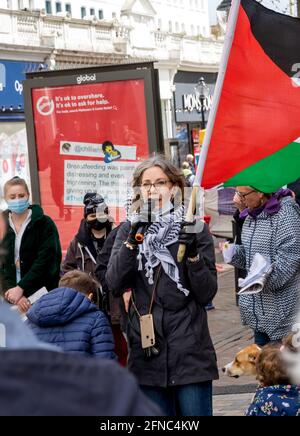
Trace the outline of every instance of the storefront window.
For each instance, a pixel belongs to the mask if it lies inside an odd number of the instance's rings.
[[[203,124],[206,125],[207,123],[212,101],[213,94],[217,77],[217,73],[205,73],[200,72],[196,73],[180,71],[176,75],[174,79],[174,83],[176,87],[174,98],[175,119],[178,134],[182,136],[182,129],[186,132],[184,143],[181,147],[181,156],[185,157],[187,153],[192,153],[195,157],[196,163],[199,158],[199,155],[202,142],[200,140],[200,130]],[[197,92],[195,88],[201,77],[203,77],[209,93],[203,104]]]
[[[189,145],[188,128],[187,124],[178,124],[180,125],[176,125],[176,136],[175,136],[178,141],[178,146],[179,162],[180,166],[186,159],[186,155],[189,154]]]

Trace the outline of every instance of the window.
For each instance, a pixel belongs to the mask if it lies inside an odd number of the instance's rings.
[[[177,21],[175,24],[175,32],[178,33],[179,33],[179,24]]]
[[[172,21],[169,21],[169,32],[172,33],[173,31],[173,26]]]
[[[90,10],[90,15],[93,16],[95,15],[95,10],[96,9],[92,8]]]
[[[181,28],[182,28],[182,32],[185,32],[185,23],[182,23]]]
[[[45,3],[45,5],[46,13],[50,15],[52,14],[52,4],[50,0],[47,0]]]
[[[7,7],[8,9],[12,9],[12,0],[7,0]]]
[[[23,8],[23,0],[18,0],[18,9],[22,10]]]
[[[102,20],[104,17],[103,10],[99,10],[98,12],[98,16],[99,20]]]
[[[29,0],[29,9],[32,10],[34,9],[34,0]]]
[[[83,19],[86,15],[86,8],[85,7],[81,7],[81,18]]]
[[[56,13],[62,12],[62,6],[61,2],[56,2]]]
[[[72,12],[72,9],[71,4],[67,3],[66,5],[65,3],[65,11],[69,13],[71,16]]]
[[[195,30],[194,25],[191,25],[191,35],[194,36],[195,32]]]
[[[160,19],[158,19],[158,23],[157,24],[158,30],[161,30],[162,28],[162,20]]]

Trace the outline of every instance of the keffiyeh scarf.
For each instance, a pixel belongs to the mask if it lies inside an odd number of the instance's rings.
[[[154,285],[154,280],[153,276],[154,272],[154,268],[161,264],[164,271],[177,285],[177,288],[187,296],[189,295],[189,291],[180,283],[179,271],[177,265],[168,248],[170,246],[178,241],[178,238],[184,216],[184,208],[183,206],[175,210],[169,210],[168,212],[158,215],[155,222],[151,224],[146,233],[143,242],[139,247],[139,252],[138,256],[139,264],[139,271],[143,270],[142,254],[144,256],[146,261],[145,266],[146,276],[150,285]]]

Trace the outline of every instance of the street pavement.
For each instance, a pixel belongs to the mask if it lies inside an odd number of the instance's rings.
[[[214,416],[244,416],[244,412],[248,407],[252,400],[253,394],[249,394],[221,395],[214,396]]]
[[[252,331],[241,325],[239,310],[236,304],[234,277],[234,269],[230,266],[223,264],[219,264],[220,270],[218,274],[219,289],[214,301],[215,310],[208,311],[208,317],[211,336],[214,343],[217,355],[220,379],[214,383],[214,416],[242,416],[245,410],[250,403],[256,388],[256,382],[255,377],[242,377],[238,379],[231,378],[223,374],[222,367],[226,364],[232,361],[236,353],[240,350],[253,342],[253,336]]]

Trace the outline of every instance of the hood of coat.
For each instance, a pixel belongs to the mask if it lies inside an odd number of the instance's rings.
[[[91,232],[87,225],[86,221],[83,219],[82,219],[77,233],[76,236],[76,240],[81,244],[85,246],[90,246],[88,245],[92,244],[92,239]]]
[[[89,228],[85,219],[82,219],[77,233],[76,236],[76,240],[81,244],[85,246],[90,246],[88,245],[92,243],[92,237],[90,228]],[[106,229],[106,237],[108,236],[111,231],[113,227],[112,223],[108,221]]]
[[[57,288],[45,295],[33,305],[27,313],[27,317],[32,323],[41,327],[47,327],[63,325],[85,314],[92,312],[97,311],[97,307],[86,297],[81,293],[70,288]]]

